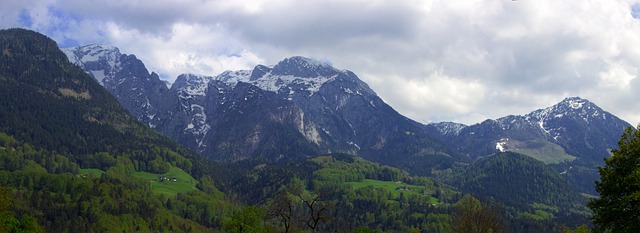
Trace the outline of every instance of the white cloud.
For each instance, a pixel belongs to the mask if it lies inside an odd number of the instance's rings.
[[[437,72],[424,79],[418,79],[405,82],[394,88],[394,95],[401,99],[402,107],[409,109],[429,109],[434,113],[430,116],[422,116],[420,111],[410,111],[409,117],[416,119],[429,119],[429,117],[437,116],[460,115],[469,114],[473,111],[475,106],[485,99],[486,87],[480,83],[472,81],[467,81],[450,77]]]
[[[118,46],[123,53],[134,54],[146,64],[149,69],[158,73],[164,78],[173,81],[179,74],[188,73],[215,75],[226,70],[246,69],[262,62],[256,55],[247,50],[228,37],[227,33],[221,27],[204,25],[177,23],[173,25],[170,31],[161,35],[145,33],[134,29],[126,29],[114,23],[108,23],[105,28],[105,37]]]
[[[328,60],[338,68],[353,70],[393,107],[403,114],[420,121],[460,120],[464,123],[475,123],[486,117],[495,118],[510,114],[522,114],[554,104],[568,96],[583,96],[633,124],[640,123],[639,105],[640,93],[635,92],[640,86],[638,67],[640,61],[640,25],[638,11],[640,2],[627,0],[560,1],[544,0],[529,1],[487,0],[454,1],[432,0],[366,1],[311,0],[307,1],[279,0],[232,1],[218,0],[207,1],[193,0],[171,1],[113,0],[109,1],[57,0],[22,1],[10,0],[0,11],[1,27],[28,27],[44,33],[64,44],[106,43],[120,47],[122,52],[135,54],[153,71],[160,73],[165,79],[173,79],[180,73],[188,72],[215,75],[225,70],[249,69],[258,64],[272,65],[287,56],[298,55]],[[20,14],[29,16],[30,24],[25,26]]]
[[[601,79],[599,85],[610,88],[621,89],[626,89],[630,88],[630,82],[634,79],[638,77],[638,68],[627,65],[625,65],[618,63],[610,64],[610,65],[608,70],[603,72],[599,75]]]

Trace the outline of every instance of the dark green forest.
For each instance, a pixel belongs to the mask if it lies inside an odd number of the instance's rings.
[[[543,163],[519,154],[507,153],[488,157],[472,164],[454,163],[444,157],[403,166],[419,167],[429,163],[445,165],[421,172],[430,176],[418,176],[393,167],[380,165],[349,154],[320,155],[278,164],[247,160],[228,164],[215,163],[192,152],[138,122],[126,112],[110,94],[78,67],[70,63],[54,41],[38,33],[21,29],[0,30],[0,183],[0,232],[432,232],[465,232],[471,221],[491,222],[487,227],[493,232],[560,232],[587,223],[591,213],[584,207],[588,199],[577,192],[556,172]],[[399,154],[408,148],[397,148]]]

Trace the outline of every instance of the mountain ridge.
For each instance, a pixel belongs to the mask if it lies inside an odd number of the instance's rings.
[[[617,144],[617,138],[622,130],[631,125],[602,109],[588,100],[577,97],[567,97],[553,106],[533,111],[524,115],[511,115],[495,119],[488,119],[480,123],[467,126],[454,123],[434,123],[428,124],[434,127],[447,138],[451,140],[462,138],[473,141],[482,141],[484,149],[474,154],[469,150],[469,156],[474,159],[497,152],[501,149],[491,149],[498,147],[501,141],[510,138],[520,140],[540,139],[562,146],[575,156],[583,154],[593,160],[598,160],[607,156],[606,150],[615,148]],[[581,144],[590,149],[595,149],[594,146],[587,146],[586,144],[596,144],[606,147],[598,152],[587,152],[583,150],[577,150],[578,144],[571,142],[577,132],[587,136],[584,131],[593,130],[604,134],[600,141],[596,138],[589,138],[594,142]],[[573,130],[566,129],[573,126]],[[476,150],[475,146],[469,146]],[[473,136],[477,134],[483,136]]]
[[[226,71],[214,76],[187,74],[180,75],[169,89],[161,94],[157,91],[135,94],[143,96],[153,95],[160,96],[157,101],[149,101],[155,112],[146,110],[147,105],[136,103],[125,104],[143,122],[192,149],[219,161],[257,160],[278,161],[291,161],[318,154],[337,152],[355,154],[372,161],[395,166],[420,174],[428,174],[433,167],[447,168],[455,161],[466,163],[501,152],[511,151],[521,153],[550,164],[558,165],[571,164],[557,169],[570,171],[569,167],[578,164],[587,168],[591,174],[607,155],[609,149],[615,148],[619,134],[628,124],[589,101],[578,97],[568,97],[554,105],[522,115],[512,115],[468,125],[450,122],[433,123],[424,125],[401,115],[381,100],[372,89],[351,71],[337,69],[328,64],[298,56],[283,59],[273,66],[257,65],[251,70]],[[90,67],[84,66],[86,73],[94,72]],[[120,71],[121,79],[130,77]],[[139,80],[138,86],[144,86],[144,80]],[[292,143],[284,143],[284,137]]]
[[[429,132],[422,130],[422,125],[401,115],[377,96],[375,92],[351,71],[334,68],[328,64],[297,56],[284,59],[273,66],[257,65],[251,70],[227,71],[214,76],[183,74],[179,76],[168,91],[136,93],[136,95],[161,95],[162,101],[149,101],[155,112],[149,112],[143,102],[123,104],[143,122],[194,150],[217,160],[259,158],[261,153],[273,153],[265,156],[274,159],[291,158],[338,152],[357,154],[377,162],[396,162],[394,154],[406,154],[407,159],[401,159],[403,166],[410,165],[409,157],[420,160],[431,160],[426,157],[436,155],[450,161],[458,155],[448,150]],[[280,132],[288,137],[307,152],[301,155],[293,151],[282,153],[275,150],[261,151],[260,147],[279,144],[278,140],[265,144],[270,136],[266,129],[273,130],[276,124],[285,131]],[[251,121],[235,122],[231,119],[249,119],[242,116],[247,111],[238,111],[237,107],[260,98],[267,99],[268,104],[256,105],[250,112],[256,116]],[[389,143],[397,140],[417,146],[404,147]],[[96,72],[95,68],[79,64],[88,73]],[[240,130],[232,124],[254,125]],[[132,79],[121,72],[114,75],[123,75],[115,79]],[[230,144],[242,149],[235,151],[226,149]],[[76,54],[71,47],[66,54]],[[231,133],[224,137],[220,132]],[[137,86],[144,86],[143,79]],[[256,87],[247,89],[245,84]],[[124,92],[123,88],[118,86],[119,91]],[[237,92],[240,88],[246,92]]]

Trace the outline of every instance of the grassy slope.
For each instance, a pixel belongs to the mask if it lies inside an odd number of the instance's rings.
[[[369,179],[365,179],[360,182],[345,182],[349,185],[355,189],[366,188],[370,187],[373,188],[378,188],[383,189],[391,193],[396,195],[396,197],[400,195],[400,193],[406,193],[422,195],[426,194],[427,195],[435,194],[435,190],[429,190],[423,186],[410,185],[403,183],[399,183],[392,181],[384,181]],[[434,204],[440,203],[438,199],[430,196],[429,203]],[[397,190],[397,188],[404,187],[408,187],[406,186],[410,187],[410,190]]]
[[[99,169],[92,168],[90,169],[81,169],[79,173],[79,176],[84,177],[88,176],[89,177],[94,177],[96,178],[101,177],[104,172],[105,171],[103,171]]]
[[[178,168],[172,167],[167,173],[161,174],[157,174],[145,172],[136,172],[135,175],[137,177],[142,178],[151,182],[152,191],[157,194],[163,194],[168,196],[172,196],[177,194],[182,193],[188,192],[194,190],[196,185],[198,182],[191,176],[189,174]],[[176,178],[176,182],[167,180],[161,182],[159,178],[160,176],[164,176],[170,179],[172,178]]]
[[[514,141],[509,143],[509,147],[512,147],[508,150],[529,156],[545,163],[546,164],[552,164],[575,160],[574,159],[577,157],[567,154],[562,147],[556,144],[551,143],[547,141]]]
[[[181,169],[173,167],[166,173],[162,174],[158,174],[146,172],[136,172],[134,176],[151,182],[151,185],[153,193],[171,196],[177,195],[179,193],[185,193],[194,190],[196,185],[199,182]],[[90,176],[97,177],[101,176],[104,171],[97,169],[81,169],[80,175],[85,175]],[[168,178],[176,178],[176,182],[168,180],[160,182],[160,176],[164,176]]]

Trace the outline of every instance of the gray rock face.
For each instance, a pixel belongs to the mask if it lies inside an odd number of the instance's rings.
[[[88,45],[73,48],[63,49],[70,61],[78,65],[107,89],[113,95],[114,95],[127,110],[141,121],[153,127],[161,120],[155,117],[161,114],[164,96],[168,90],[166,84],[160,80],[157,74],[148,72],[143,63],[134,56],[121,54],[117,48],[109,46],[97,45]]]

